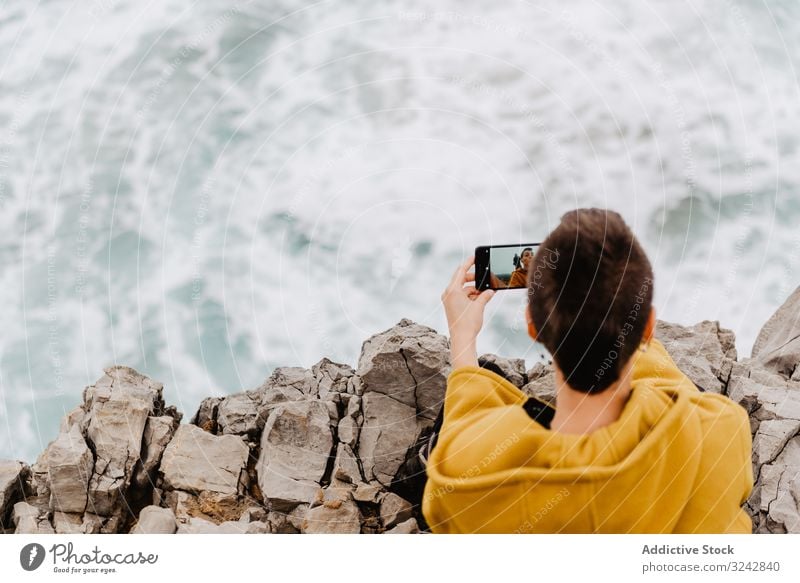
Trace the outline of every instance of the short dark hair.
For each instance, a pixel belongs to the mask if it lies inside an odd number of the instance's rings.
[[[552,355],[570,387],[586,393],[600,393],[614,383],[642,340],[651,309],[653,292],[653,271],[649,260],[637,239],[619,213],[601,208],[581,208],[564,213],[559,224],[539,246],[528,273],[528,308],[539,339]]]

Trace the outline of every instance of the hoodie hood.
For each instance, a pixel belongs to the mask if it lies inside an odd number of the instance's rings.
[[[722,524],[708,527],[717,532],[739,528],[749,532],[740,507],[753,483],[749,455],[749,422],[745,410],[722,395],[701,393],[685,376],[647,374],[654,358],[668,356],[660,345],[654,355],[633,357],[644,361],[635,363],[631,394],[618,420],[586,435],[554,432],[531,419],[521,406],[528,398],[520,389],[494,372],[478,367],[461,367],[450,372],[445,403],[445,421],[427,467],[428,479],[423,500],[423,512],[434,532],[557,532],[656,533],[671,532],[690,527],[692,506],[705,503],[709,512],[707,493],[723,489],[725,479],[734,480],[735,490],[728,496],[734,511],[720,518]],[[736,448],[731,465],[722,464],[708,483],[709,466],[707,456],[715,444],[730,447],[731,439]]]

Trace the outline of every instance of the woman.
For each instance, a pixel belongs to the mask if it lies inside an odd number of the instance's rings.
[[[530,339],[541,343],[552,357],[556,406],[537,401],[503,376],[482,366],[477,356],[477,337],[483,326],[484,309],[496,291],[475,289],[472,256],[459,267],[442,295],[450,336],[451,363],[438,432],[421,458],[427,477],[423,493],[422,515],[433,533],[751,533],[754,526],[745,506],[754,488],[750,420],[746,409],[728,397],[700,389],[681,370],[655,335],[656,317],[652,303],[654,286],[652,266],[641,245],[620,214],[613,211],[598,208],[570,210],[543,242],[532,262],[568,262],[565,267],[542,270],[535,296],[530,293],[525,311]]]
[[[527,286],[528,266],[533,256],[532,248],[526,247],[523,251],[518,263],[509,280],[508,288],[523,288]]]

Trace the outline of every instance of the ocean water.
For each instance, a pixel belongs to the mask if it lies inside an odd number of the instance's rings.
[[[32,461],[56,434],[60,417],[80,402],[82,389],[112,364],[127,364],[165,383],[166,400],[191,417],[201,398],[256,387],[279,365],[311,366],[324,356],[356,366],[362,340],[405,317],[447,332],[439,297],[457,264],[479,244],[540,240],[569,208],[591,205],[619,210],[641,239],[656,269],[655,305],[660,318],[687,324],[711,318],[736,331],[739,354],[746,357],[761,325],[797,285],[800,256],[800,91],[800,7],[793,1],[549,1],[545,2],[332,0],[251,2],[6,0],[0,7],[0,457]],[[478,351],[536,360],[542,353],[524,334],[524,290],[498,293],[488,307]]]

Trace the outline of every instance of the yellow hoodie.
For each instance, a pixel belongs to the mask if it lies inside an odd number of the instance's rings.
[[[422,510],[433,533],[751,533],[753,524],[742,507],[753,487],[750,426],[746,410],[723,395],[700,391],[678,368],[659,340],[653,339],[645,352],[637,351],[633,368],[631,394],[618,420],[588,434],[566,434],[549,430],[528,416],[522,406],[528,397],[509,381],[489,370],[475,366],[461,366],[448,375],[443,422],[438,441],[429,458]]]

